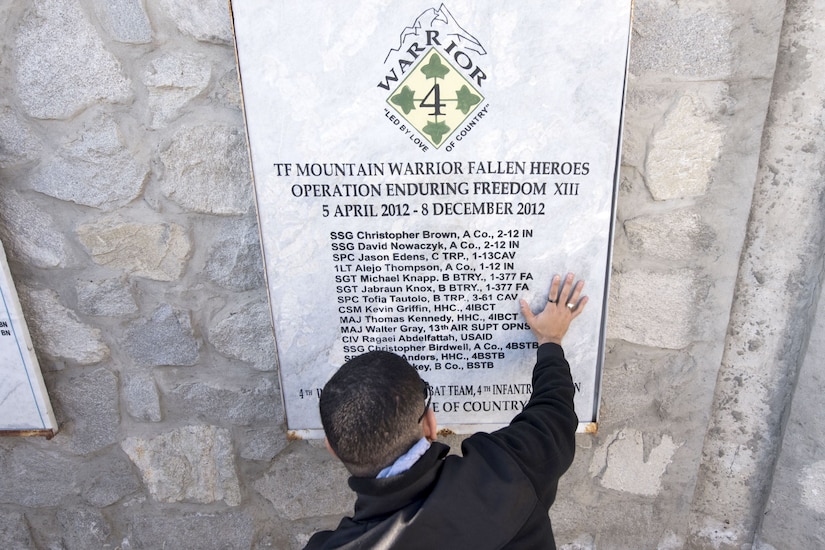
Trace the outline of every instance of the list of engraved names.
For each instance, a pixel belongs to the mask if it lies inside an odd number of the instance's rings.
[[[404,163],[336,163],[274,164],[277,175],[288,183],[292,198],[306,201],[308,215],[324,224],[329,278],[334,282],[335,319],[340,334],[333,347],[343,362],[370,350],[388,350],[404,356],[432,385],[434,411],[459,414],[465,423],[497,412],[511,415],[524,407],[532,390],[529,378],[514,380],[508,365],[529,363],[536,344],[518,310],[518,299],[535,290],[546,289],[549,274],[536,271],[536,252],[547,239],[546,231],[556,203],[578,200],[586,191],[590,163],[550,161],[455,161]],[[318,399],[320,387],[302,386],[289,398]]]

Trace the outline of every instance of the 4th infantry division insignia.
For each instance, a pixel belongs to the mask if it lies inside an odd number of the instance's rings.
[[[440,147],[445,141],[475,109],[483,99],[480,92],[434,48],[431,48],[413,71],[401,82],[388,99],[389,104],[413,127],[417,130],[436,148]]]
[[[472,130],[487,113],[489,105],[484,103],[484,97],[480,90],[487,77],[485,70],[479,65],[479,60],[486,55],[485,49],[477,39],[460,26],[444,4],[437,9],[431,7],[419,15],[411,26],[405,27],[400,36],[398,46],[390,50],[385,60],[385,76],[377,85],[388,92],[386,116],[399,130],[422,150],[442,147],[449,152]]]

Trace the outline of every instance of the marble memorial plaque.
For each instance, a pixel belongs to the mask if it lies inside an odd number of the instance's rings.
[[[322,436],[317,397],[328,378],[348,358],[376,348],[402,353],[433,388],[433,404],[440,426],[458,433],[502,427],[523,407],[530,395],[536,343],[519,311],[518,300],[525,297],[536,311],[544,306],[552,274],[572,271],[585,281],[590,303],[573,325],[564,342],[577,390],[575,402],[581,430],[593,430],[597,420],[629,34],[631,0],[570,2],[455,0],[448,2],[375,0],[368,2],[233,0],[231,5],[257,203],[288,427],[298,437]]]
[[[57,430],[57,426],[30,337],[9,269],[2,243],[0,243],[0,323],[0,435],[44,435],[50,438]]]

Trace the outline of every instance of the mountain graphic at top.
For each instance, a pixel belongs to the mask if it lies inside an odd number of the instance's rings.
[[[405,53],[411,41],[423,37],[423,31],[427,29],[438,30],[440,35],[450,38],[465,51],[471,51],[481,55],[486,55],[486,51],[477,39],[459,25],[446,6],[442,3],[438,9],[430,8],[417,17],[414,23],[401,32],[398,48],[390,49],[384,61],[385,65],[393,56]]]

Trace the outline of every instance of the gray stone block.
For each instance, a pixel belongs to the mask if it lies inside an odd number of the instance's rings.
[[[61,426],[61,430],[55,438],[58,442],[66,442],[70,450],[78,454],[88,454],[118,442],[120,415],[117,382],[116,376],[105,368],[97,368],[92,370],[80,369],[61,373],[54,385],[52,392],[55,402],[55,408],[61,413],[58,417],[66,420]]]
[[[104,508],[118,502],[128,496],[136,493],[142,489],[141,482],[131,462],[117,447],[115,451],[110,454],[102,455],[91,460],[85,459],[80,467],[76,469],[78,492],[83,501],[94,507]]]
[[[623,166],[630,166],[641,170],[644,164],[649,145],[649,141],[654,128],[661,123],[663,117],[673,105],[674,98],[681,95],[680,89],[664,85],[632,86],[628,85],[626,92],[624,122],[622,137],[622,151],[621,162]]]
[[[242,97],[238,72],[236,68],[232,68],[221,77],[218,83],[217,97],[222,103],[239,111],[242,109]]]
[[[149,171],[148,165],[138,161],[126,146],[114,119],[107,115],[99,115],[85,121],[82,130],[66,139],[54,158],[44,161],[28,178],[29,186],[46,195],[83,205],[109,210],[128,204],[140,195]]]
[[[716,236],[712,228],[703,222],[699,213],[692,209],[686,209],[655,216],[642,216],[626,221],[623,227],[634,252],[669,260],[690,261],[700,256],[707,255],[714,247]]]
[[[152,497],[161,502],[180,502],[213,503],[221,500],[232,507],[241,503],[240,487],[235,468],[231,438],[228,430],[211,426],[186,426],[150,439],[128,438],[121,443],[123,449],[141,471],[145,483]]]
[[[76,288],[78,303],[78,310],[87,315],[118,317],[127,317],[138,312],[138,306],[129,286],[125,281],[118,279],[98,280],[100,281],[77,280]]]
[[[188,0],[161,0],[160,5],[174,22],[182,33],[191,36],[196,40],[224,44],[229,44],[232,40],[228,3],[218,0],[202,0],[198,2],[192,2]]]
[[[110,351],[102,336],[101,330],[90,326],[79,320],[73,311],[63,306],[57,293],[51,289],[35,290],[20,284],[17,290],[26,315],[33,342],[37,351],[51,357],[71,360],[83,365],[95,364],[109,357]]]
[[[257,224],[257,220],[237,219],[223,225],[221,232],[210,249],[205,269],[205,273],[210,280],[222,287],[233,290],[244,291],[262,287],[265,282],[263,268],[263,262]]]
[[[129,327],[123,345],[125,349],[133,359],[137,365],[146,367],[165,366],[190,366],[196,364],[199,354],[199,343],[194,337],[188,313],[174,310],[168,304],[164,304],[155,310],[150,319],[138,321]]]
[[[218,423],[229,423],[242,426],[248,426],[257,424],[276,425],[283,421],[283,413],[279,388],[271,379],[247,376],[243,378],[241,387],[216,387],[219,381],[196,382],[177,385],[165,393],[168,403],[179,404],[182,409],[208,421]]]
[[[0,502],[13,503],[28,507],[58,506],[65,497],[78,493],[75,475],[76,470],[80,465],[80,459],[73,458],[57,449],[46,451],[25,445],[13,445],[9,442],[0,447],[0,470],[4,473],[0,478]]]
[[[0,235],[6,245],[7,254],[12,258],[29,263],[36,267],[51,268],[65,265],[68,260],[67,243],[64,235],[52,216],[37,204],[10,189],[4,189],[0,196]]]
[[[23,107],[30,116],[45,119],[66,119],[98,101],[123,102],[132,96],[130,81],[122,73],[120,63],[104,46],[100,37],[82,12],[76,0],[35,0],[17,30],[12,52],[17,68],[17,95]]]
[[[707,80],[720,80],[730,75],[733,70],[734,51],[730,37],[736,23],[734,15],[726,10],[690,3],[654,2],[636,2],[634,12],[632,47],[630,51],[630,72],[635,75],[648,75],[658,73],[677,78],[701,78]]]
[[[77,230],[78,239],[86,247],[95,263],[124,271],[129,274],[161,281],[174,281],[181,277],[192,248],[191,241],[183,227],[172,223],[164,223],[150,224],[131,222],[120,217],[109,217],[93,223],[81,225]]]
[[[0,168],[4,168],[36,159],[42,149],[42,142],[22,120],[9,107],[1,107],[0,112]]]
[[[101,548],[108,541],[112,531],[111,527],[101,512],[93,508],[72,506],[58,510],[57,517],[64,545],[66,550],[86,550],[92,548]]]
[[[93,4],[103,26],[115,40],[125,43],[142,44],[152,42],[152,29],[147,15],[140,0],[104,0]]]
[[[7,550],[27,550],[34,547],[33,541],[27,524],[23,515],[19,513],[2,510],[0,513],[0,548]]]
[[[134,550],[181,549],[196,547],[200,550],[220,550],[253,548],[254,532],[253,518],[248,514],[240,511],[187,513],[178,510],[172,511],[163,511],[155,509],[148,512],[132,511],[128,519],[128,536],[121,544],[121,548]]]
[[[703,415],[711,398],[706,382],[707,374],[690,353],[663,353],[657,350],[640,351],[637,347],[613,353],[606,359],[602,377],[601,394],[605,396],[622,396],[610,400],[609,407],[598,428],[626,427],[628,423],[643,428],[660,424],[669,426],[669,432],[674,440],[688,437],[692,431],[701,429]]]
[[[686,347],[693,341],[695,320],[698,312],[696,303],[697,291],[697,275],[693,270],[685,269],[661,273],[639,270],[613,274],[609,299],[608,338],[617,338],[645,346],[678,349]]]
[[[294,445],[285,451],[261,479],[254,483],[254,489],[270,502],[278,513],[290,520],[297,520],[313,516],[340,515],[351,513],[354,495],[347,485],[348,473],[341,463],[324,449],[306,445]]]
[[[243,459],[262,461],[270,461],[287,446],[288,442],[283,424],[279,424],[265,427],[256,427],[248,428],[242,431],[239,437],[239,449],[240,455]]]
[[[118,449],[116,454],[104,454],[83,457],[70,455],[52,443],[42,449],[13,440],[7,440],[6,444],[0,447],[0,470],[3,474],[0,478],[0,501],[13,503],[32,508],[63,506],[76,500],[78,496],[85,502],[94,507],[105,507],[140,489],[139,482],[126,456]]]
[[[271,371],[276,369],[275,345],[269,306],[265,301],[248,305],[218,322],[209,332],[209,340],[218,351],[227,357],[236,358],[249,363],[256,369],[262,371]]]
[[[159,422],[162,418],[159,393],[153,377],[147,372],[128,372],[123,378],[123,396],[128,414],[137,420],[153,422]]]
[[[208,59],[203,56],[183,53],[172,53],[152,60],[144,73],[143,78],[149,93],[148,99],[152,128],[159,128],[164,126],[179,115],[181,107],[197,96],[206,89],[209,84],[211,75],[211,65]]]
[[[725,127],[715,120],[700,98],[687,95],[682,97],[666,116],[654,136],[646,159],[645,170],[648,187],[655,200],[677,199],[705,195],[710,184],[711,174],[719,156],[724,142]]]
[[[159,155],[166,168],[166,176],[161,182],[161,190],[165,196],[190,211],[214,214],[245,214],[253,206],[252,187],[246,143],[242,128],[203,125],[194,127],[183,128],[174,135],[168,148]]]

